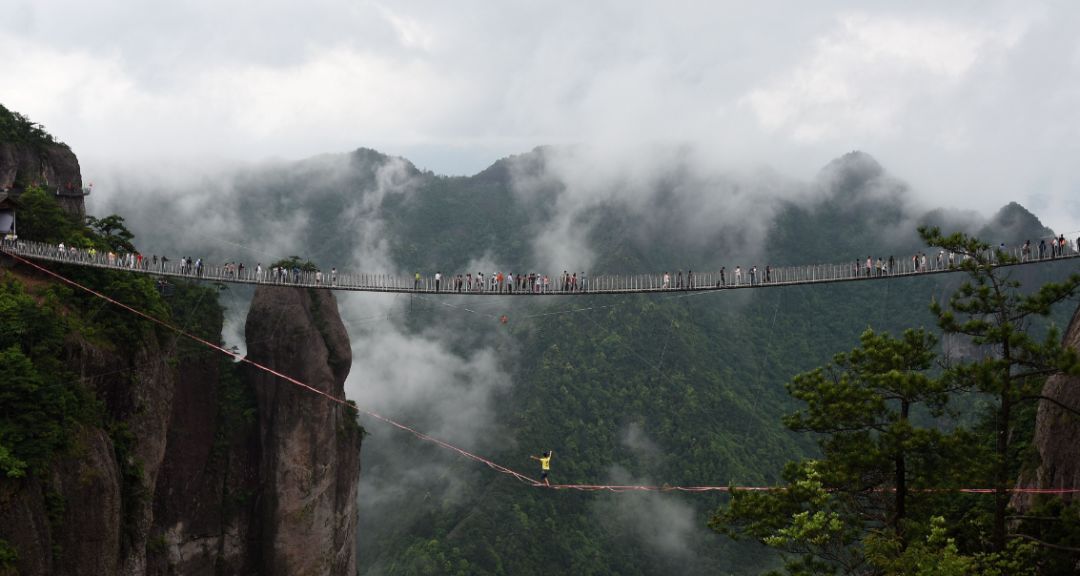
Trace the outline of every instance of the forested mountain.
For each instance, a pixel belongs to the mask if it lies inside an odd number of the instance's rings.
[[[358,295],[342,298],[343,315],[353,338],[354,365],[347,390],[357,401],[518,470],[533,472],[529,455],[552,449],[555,483],[775,484],[783,462],[815,451],[814,438],[785,431],[780,418],[795,406],[783,386],[793,377],[854,346],[865,329],[890,332],[935,324],[927,305],[959,286],[957,276],[816,287],[797,287],[730,294],[472,300],[465,297],[416,298]],[[915,230],[923,222],[978,234],[989,242],[1014,244],[1051,233],[1020,205],[1007,206],[988,222],[973,214],[917,207],[902,181],[889,175],[871,156],[856,152],[834,160],[811,182],[793,182],[771,173],[724,174],[664,154],[635,165],[593,165],[588,151],[543,148],[499,161],[473,177],[441,177],[371,150],[230,171],[187,185],[121,178],[104,211],[123,212],[144,241],[143,251],[251,264],[294,254],[328,268],[396,273],[537,272],[638,273],[865,260],[866,256],[903,259],[923,249]],[[391,430],[369,423],[360,493],[359,558],[363,574],[639,574],[756,573],[775,562],[773,554],[749,544],[734,544],[705,528],[718,497],[671,494],[585,494],[534,489]],[[1058,265],[1015,273],[1029,285],[1064,274]],[[233,290],[223,298],[229,307],[244,307],[244,290]]]

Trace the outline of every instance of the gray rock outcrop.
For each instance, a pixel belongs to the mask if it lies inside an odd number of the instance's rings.
[[[83,183],[78,159],[68,146],[61,144],[35,145],[10,142],[0,142],[0,191],[9,190],[16,198],[27,186],[41,186],[51,193],[55,194],[58,201],[65,210],[81,218],[85,215],[85,203],[82,195]]]
[[[1043,488],[1074,488],[1080,485],[1080,417],[1049,401],[1040,401],[1037,413],[1033,445],[1039,456],[1040,463],[1033,471],[1023,474],[1020,480],[1020,486]],[[1080,412],[1080,376],[1057,374],[1048,378],[1042,390],[1042,395]],[[1080,308],[1077,309],[1063,339],[1063,344],[1080,352]],[[1033,495],[1017,495],[1012,504],[1023,512],[1029,511],[1034,503]],[[1066,494],[1061,497],[1066,501],[1076,499],[1076,494]]]
[[[354,415],[347,408],[258,369],[249,369],[245,376],[257,399],[259,415],[260,475],[262,486],[257,514],[262,552],[258,573],[266,575],[355,575],[356,500],[361,434]],[[261,286],[256,291],[246,323],[249,358],[337,398],[344,398],[344,382],[351,364],[350,343],[331,291]]]

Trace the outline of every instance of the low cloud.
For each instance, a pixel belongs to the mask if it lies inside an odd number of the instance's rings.
[[[687,573],[694,573],[702,567],[702,549],[708,536],[704,528],[703,515],[683,495],[663,493],[632,493],[600,496],[590,505],[593,516],[609,530],[623,538],[632,540],[635,546],[647,552],[658,569],[677,570]],[[621,432],[622,445],[633,452],[637,460],[636,468],[642,472],[635,475],[623,466],[615,465],[608,470],[606,483],[614,485],[656,485],[656,481],[648,476],[648,471],[662,461],[662,448],[647,436],[639,424],[630,424]]]

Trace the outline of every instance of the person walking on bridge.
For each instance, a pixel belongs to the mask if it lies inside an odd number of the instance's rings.
[[[441,272],[437,271],[435,275],[435,290],[437,294],[440,291],[441,277]]]

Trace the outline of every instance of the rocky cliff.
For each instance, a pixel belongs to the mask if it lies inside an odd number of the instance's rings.
[[[122,343],[93,330],[93,339],[72,330],[63,343],[62,362],[100,404],[91,424],[77,424],[69,448],[53,458],[46,472],[0,480],[0,572],[13,567],[21,575],[159,575],[246,574],[355,575],[356,500],[361,430],[347,408],[260,371],[243,371],[227,357],[151,327]],[[340,398],[351,361],[348,337],[330,292],[277,287],[257,289],[246,327],[251,358]],[[221,331],[221,308],[205,305],[217,289],[191,287],[183,299],[205,303],[183,311],[190,325],[193,311],[210,316],[195,321],[202,336],[212,338]],[[46,278],[16,271],[5,277],[26,286],[32,296],[50,291]],[[18,553],[15,562],[2,557],[6,546]],[[85,325],[90,319],[75,317],[69,326]],[[108,316],[98,304],[89,309]],[[67,309],[72,318],[81,312]]]
[[[18,554],[17,570],[20,575],[54,574],[77,575],[122,574],[144,574],[153,515],[150,496],[164,455],[166,431],[171,422],[167,415],[177,375],[169,360],[171,340],[146,329],[126,343],[111,341],[98,332],[81,332],[73,327],[88,325],[85,317],[67,325],[69,330],[58,356],[69,374],[78,379],[67,385],[81,387],[95,398],[94,403],[84,403],[83,417],[74,425],[66,448],[50,461],[46,472],[32,473],[23,478],[0,478],[0,538],[11,544]],[[48,286],[39,277],[21,279],[33,285]],[[78,395],[64,400],[72,403]],[[95,416],[84,416],[90,410]]]
[[[174,574],[355,575],[356,491],[359,472],[360,431],[353,416],[340,406],[257,369],[235,371],[210,357],[196,358],[183,367],[173,402],[167,449],[155,496],[155,532],[150,544],[160,552],[148,574]],[[245,324],[250,359],[341,398],[352,357],[348,338],[331,292],[279,287],[258,287]]]
[[[80,167],[77,157],[68,146],[58,143],[38,143],[0,142],[0,191],[8,190],[16,197],[29,186],[41,186],[51,193],[55,194],[58,201],[65,210],[82,218],[85,214],[85,203],[82,193],[83,185]]]
[[[262,553],[258,563],[260,575],[355,575],[356,498],[361,434],[353,415],[347,409],[262,371],[247,370],[244,381],[250,382],[258,403],[261,489],[256,514]],[[249,359],[294,377],[335,397],[342,398],[351,360],[350,343],[331,291],[260,286],[256,291],[246,323]]]
[[[1039,456],[1039,464],[1034,470],[1021,478],[1020,485],[1029,487],[1048,488],[1074,488],[1080,485],[1080,417],[1051,401],[1041,401],[1039,405],[1036,420],[1034,438],[1032,443]],[[1041,394],[1080,413],[1080,377],[1059,374],[1048,377]],[[1063,340],[1065,345],[1080,352],[1080,307],[1072,318]],[[1015,498],[1013,503],[1022,513],[1030,510],[1035,498],[1027,494]],[[1077,495],[1067,494],[1061,497],[1067,501],[1075,499]]]

